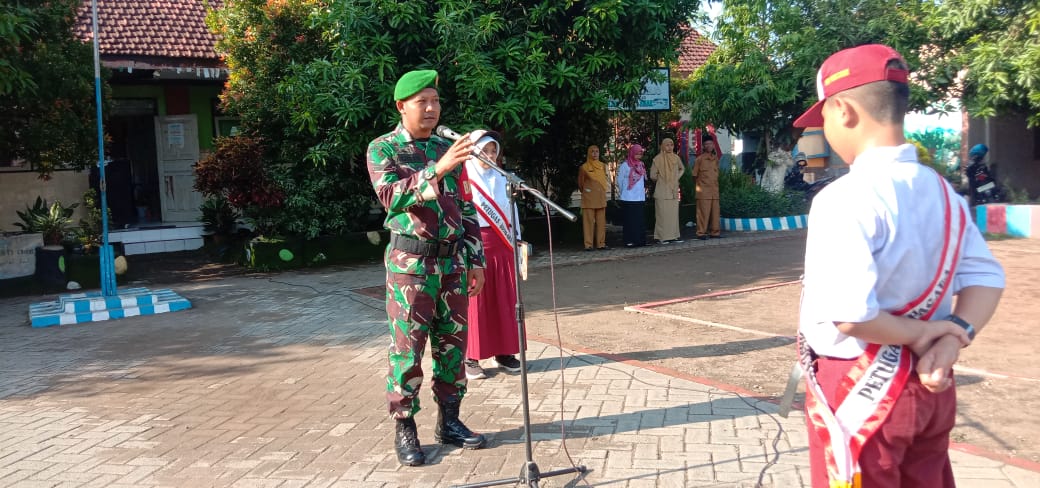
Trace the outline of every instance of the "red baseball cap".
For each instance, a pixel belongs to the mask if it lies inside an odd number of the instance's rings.
[[[888,63],[893,60],[905,61],[899,53],[890,47],[878,44],[869,44],[843,50],[830,56],[822,65],[817,74],[817,89],[819,101],[815,104],[794,122],[794,127],[819,127],[823,125],[822,107],[827,98],[845,90],[878,81],[888,81],[907,83],[909,74],[907,70],[887,68]]]

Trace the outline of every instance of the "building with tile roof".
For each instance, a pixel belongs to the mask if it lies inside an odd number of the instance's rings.
[[[229,73],[214,47],[219,38],[208,29],[205,19],[209,9],[223,7],[223,0],[97,0],[99,60],[110,72],[111,99],[105,113],[106,153],[111,161],[107,167],[108,199],[114,223],[113,241],[122,241],[127,255],[194,249],[202,246],[199,206],[204,199],[194,188],[194,164],[212,150],[215,137],[233,132],[237,121],[222,115],[218,98]],[[93,41],[91,0],[83,0],[78,8],[74,34],[86,43]]]
[[[214,49],[218,37],[209,31],[205,23],[208,3],[210,8],[220,8],[224,0],[150,0],[146,1],[98,0],[99,51],[104,64],[110,68],[193,67],[223,67],[219,56]],[[86,42],[92,41],[92,23],[91,0],[84,0],[77,12],[75,31],[76,37]]]
[[[688,27],[687,34],[680,44],[678,65],[673,70],[673,74],[683,78],[687,77],[706,63],[709,56],[716,50],[717,46],[694,29]]]

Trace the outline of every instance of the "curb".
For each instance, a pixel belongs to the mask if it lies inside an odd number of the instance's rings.
[[[731,231],[757,231],[790,230],[801,229],[807,227],[807,215],[800,215],[796,216],[773,217],[759,218],[721,218],[721,224],[722,230]]]
[[[976,225],[982,233],[1005,234],[1015,237],[1026,238],[1040,238],[1040,205],[1019,205],[997,204],[988,204],[975,207],[975,215]]]

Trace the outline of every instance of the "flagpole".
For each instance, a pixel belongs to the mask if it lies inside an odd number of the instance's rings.
[[[103,296],[114,296],[117,292],[115,276],[113,251],[109,242],[109,234],[107,196],[107,183],[105,173],[104,140],[102,113],[102,98],[98,27],[97,0],[92,0],[92,16],[93,50],[95,81],[96,114],[98,147],[98,159],[99,181],[102,228],[102,244],[100,250],[100,280]]]

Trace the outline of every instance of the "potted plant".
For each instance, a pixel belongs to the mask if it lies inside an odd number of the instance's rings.
[[[225,241],[236,229],[238,220],[240,216],[237,210],[221,195],[215,195],[206,199],[200,207],[201,215],[199,219],[204,224],[204,230],[212,236],[213,243],[218,246],[223,245]]]
[[[32,207],[26,206],[26,210],[16,212],[22,222],[13,223],[25,232],[42,234],[44,246],[36,251],[36,275],[46,286],[64,286],[64,261],[65,249],[61,244],[70,229],[73,213],[78,204],[65,207],[59,200],[50,205],[43,197],[38,197]]]

